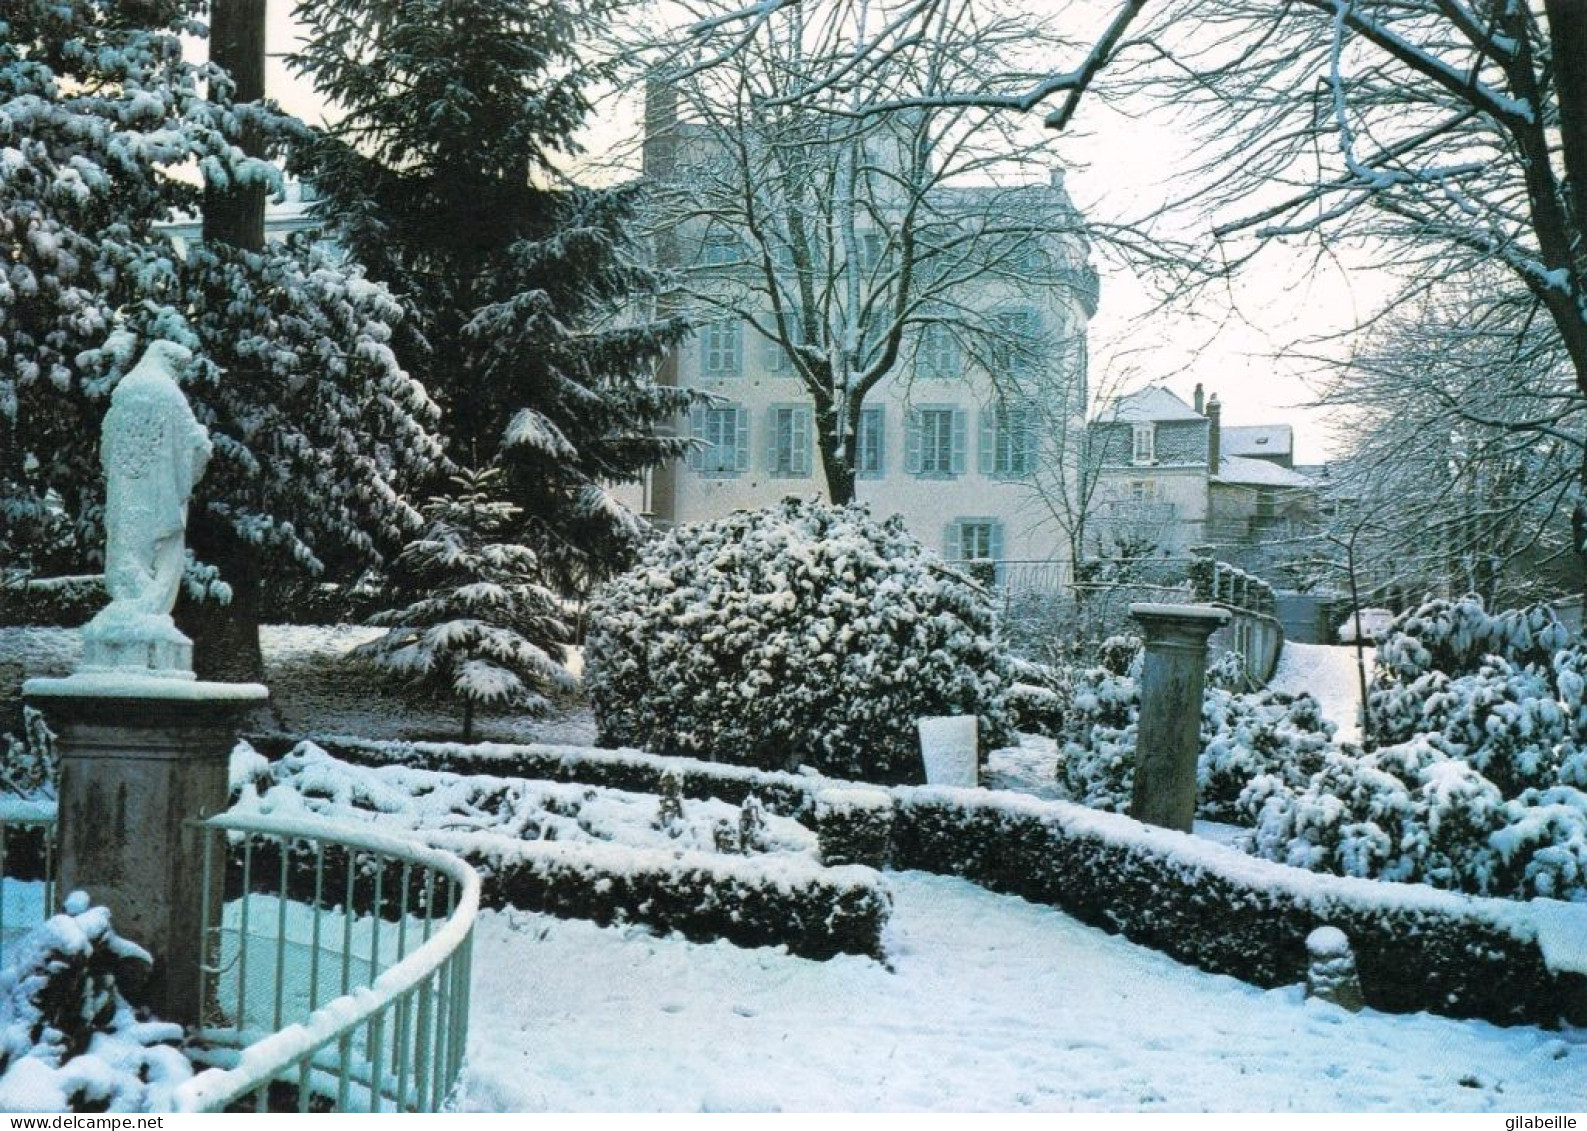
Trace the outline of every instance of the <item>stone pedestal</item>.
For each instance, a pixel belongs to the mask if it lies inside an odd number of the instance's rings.
[[[61,764],[59,811],[59,890],[63,895],[79,889],[110,909],[117,932],[149,950],[156,960],[145,999],[162,1019],[193,1025],[200,1020],[198,967],[203,943],[203,835],[189,823],[223,811],[227,805],[229,757],[241,717],[267,699],[267,689],[257,684],[221,684],[131,675],[82,673],[65,679],[34,679],[23,685],[27,704],[42,712],[57,735]],[[216,858],[209,905],[218,916],[224,862]]]
[[[1144,629],[1145,647],[1135,773],[1130,815],[1139,821],[1187,832],[1192,829],[1196,797],[1196,766],[1200,751],[1200,726],[1209,636],[1230,619],[1228,611],[1214,606],[1134,604],[1129,611]]]

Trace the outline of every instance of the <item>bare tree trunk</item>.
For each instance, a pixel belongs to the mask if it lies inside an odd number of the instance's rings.
[[[258,567],[258,548],[243,544],[226,522],[195,506],[189,541],[198,559],[216,567],[233,592],[230,604],[192,600],[184,595],[177,612],[182,628],[194,641],[194,669],[201,679],[262,683],[264,675],[259,629],[262,574]],[[236,82],[233,103],[257,102],[264,97],[266,0],[213,0],[210,48],[212,61],[226,70]],[[265,187],[261,184],[206,184],[203,209],[203,239],[208,243],[223,243],[250,251],[264,247]],[[257,152],[259,139],[247,134],[240,141],[245,152]],[[247,379],[247,374],[231,373],[232,379]]]
[[[266,0],[214,0],[211,10],[210,49],[212,62],[225,69],[235,82],[233,103],[259,102],[265,95],[265,28]],[[206,242],[221,243],[256,251],[264,246],[266,190],[264,184],[220,185],[206,184],[203,209],[203,237]],[[240,140],[243,151],[252,154],[258,152],[258,138],[247,133]]]

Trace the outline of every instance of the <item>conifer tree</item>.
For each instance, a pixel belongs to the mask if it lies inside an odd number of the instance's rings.
[[[604,14],[602,0],[316,0],[296,9],[309,42],[290,62],[337,105],[338,121],[309,152],[304,171],[323,192],[323,213],[338,244],[413,305],[415,315],[397,343],[398,354],[439,400],[452,456],[466,466],[501,465],[503,490],[522,510],[517,535],[535,548],[549,581],[568,588],[608,571],[641,532],[637,519],[613,501],[602,485],[636,480],[646,469],[682,453],[688,441],[658,434],[690,400],[690,394],[655,385],[651,375],[664,353],[687,332],[681,320],[644,315],[658,280],[628,257],[626,233],[636,202],[633,186],[599,190],[566,186],[554,165],[576,150],[571,136],[591,111],[583,90],[598,76],[579,62],[577,41]]]
[[[390,630],[355,652],[422,692],[462,703],[462,741],[472,741],[476,711],[483,707],[516,707],[533,712],[546,708],[545,692],[571,684],[555,646],[535,643],[566,638],[556,595],[540,583],[540,566],[532,550],[501,538],[513,526],[519,508],[498,498],[498,469],[456,474],[450,495],[436,497],[425,507],[426,528],[422,536],[408,544],[394,564],[391,577],[396,593],[411,599],[407,606],[378,614],[371,621]]]
[[[178,248],[161,224],[198,207],[200,188],[171,171],[196,164],[211,182],[275,182],[280,172],[266,158],[246,157],[232,142],[248,129],[279,147],[302,130],[267,107],[213,101],[209,92],[228,90],[224,74],[183,60],[181,34],[202,34],[196,0],[15,0],[0,7],[0,246],[6,250],[0,286],[0,545],[31,542],[30,531],[70,522],[82,559],[97,554],[103,491],[98,458],[99,425],[115,383],[154,337],[175,339],[196,354],[184,388],[217,448],[189,512],[189,544],[223,582],[210,591],[233,599],[217,618],[234,628],[218,668],[196,656],[206,677],[258,678],[261,667],[254,596],[265,571],[321,572],[332,561],[352,568],[376,564],[418,527],[420,516],[404,499],[410,484],[439,460],[435,404],[399,364],[389,343],[402,310],[387,291],[316,246],[272,244],[255,252],[209,244]]]

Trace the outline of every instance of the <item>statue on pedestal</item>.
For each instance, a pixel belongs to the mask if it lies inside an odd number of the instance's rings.
[[[195,418],[175,376],[191,359],[191,352],[176,343],[156,340],[116,386],[102,428],[101,455],[106,481],[106,531],[105,582],[111,601],[84,629],[84,654],[80,672],[118,671],[192,679],[191,641],[176,628],[171,615],[185,569],[185,534],[188,498],[205,470],[212,448],[206,428]]]

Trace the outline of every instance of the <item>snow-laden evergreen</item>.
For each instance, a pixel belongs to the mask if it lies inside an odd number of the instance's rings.
[[[775,507],[675,529],[646,548],[636,566],[607,585],[591,602],[585,681],[605,742],[768,767],[812,766],[837,776],[874,780],[921,780],[922,769],[915,719],[928,715],[978,714],[983,742],[993,744],[1008,731],[1003,698],[1010,681],[1006,659],[994,635],[993,609],[986,593],[909,536],[896,518],[876,523],[865,508],[789,499]]]
[[[383,636],[356,649],[353,654],[374,663],[420,691],[461,703],[463,741],[472,740],[475,713],[483,708],[515,708],[530,712],[545,710],[547,691],[572,687],[557,642],[569,636],[556,595],[542,584],[540,564],[533,550],[506,539],[520,508],[494,497],[500,473],[489,469],[455,475],[452,494],[432,499],[425,509],[426,530],[399,555],[390,574],[393,592],[410,603],[374,616],[371,623],[388,628]]]
[[[1267,776],[1251,781],[1241,804],[1257,821],[1251,850],[1270,859],[1340,874],[1419,882],[1481,894],[1587,900],[1587,654],[1582,644],[1567,645],[1568,634],[1546,606],[1491,614],[1470,595],[1457,601],[1433,600],[1400,616],[1378,648],[1376,673],[1369,696],[1370,732],[1380,744],[1365,755],[1349,745],[1330,754],[1315,777],[1301,785]]]
[[[351,569],[374,562],[417,525],[417,512],[403,501],[410,484],[439,458],[435,405],[398,364],[390,343],[401,309],[386,291],[313,246],[272,244],[257,253],[216,246],[179,249],[159,225],[198,206],[199,188],[173,171],[197,165],[214,183],[280,178],[267,160],[246,157],[234,143],[248,127],[275,151],[300,129],[267,109],[226,104],[226,76],[183,61],[180,34],[202,35],[197,2],[175,0],[132,6],[105,0],[17,0],[0,11],[0,238],[9,252],[0,285],[0,509],[8,523],[55,530],[64,519],[75,527],[77,557],[93,557],[100,538],[99,425],[111,390],[152,338],[172,339],[194,351],[196,361],[180,380],[217,450],[189,517],[189,544],[244,598],[266,568]]]
[[[63,910],[33,930],[14,948],[12,961],[0,974],[0,1110],[42,1112],[99,1111],[120,1113],[168,1110],[171,1091],[193,1075],[192,1064],[177,1045],[184,1038],[181,1026],[155,1021],[132,1007],[122,991],[145,980],[153,964],[149,953],[115,933],[107,908],[92,906],[84,892],[68,895]]]
[[[580,586],[629,554],[644,525],[604,490],[687,451],[688,439],[662,434],[692,394],[653,383],[656,365],[687,329],[680,319],[644,315],[661,282],[632,258],[628,234],[638,187],[550,189],[558,160],[576,149],[571,137],[591,111],[583,90],[597,77],[580,61],[580,41],[598,25],[606,7],[551,0],[467,0],[445,3],[398,0],[317,0],[297,8],[307,41],[290,63],[338,107],[332,124],[303,156],[302,166],[321,192],[320,212],[339,246],[402,296],[414,313],[394,344],[398,356],[440,401],[453,458],[468,466],[502,465],[504,495],[522,507],[517,538],[535,548],[542,569],[560,586]]]

